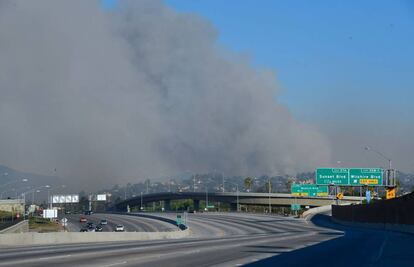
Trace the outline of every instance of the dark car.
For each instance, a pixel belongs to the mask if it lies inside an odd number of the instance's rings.
[[[180,230],[183,230],[187,229],[186,225],[182,224],[179,224],[178,226]]]
[[[97,225],[95,228],[95,231],[98,232],[102,232],[103,231],[103,227],[101,225]]]
[[[81,227],[80,232],[88,232],[88,229],[86,228],[82,228]]]

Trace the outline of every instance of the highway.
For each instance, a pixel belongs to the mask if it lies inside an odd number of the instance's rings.
[[[347,228],[330,223],[328,216],[316,216],[314,222],[288,217],[230,213],[212,213],[208,214],[189,214],[189,225],[192,232],[192,237],[179,240],[167,240],[67,245],[27,247],[15,248],[3,248],[0,252],[0,266],[98,266],[102,267],[117,266],[238,266],[244,265],[257,266],[412,266],[414,255],[410,252],[414,239],[412,235],[370,230]],[[174,218],[176,214],[163,214],[163,216]],[[117,216],[133,217],[124,215]]]
[[[129,216],[113,214],[101,214],[96,214],[89,215],[75,214],[70,214],[62,215],[61,218],[66,217],[68,220],[67,230],[73,232],[79,232],[81,228],[84,228],[86,224],[85,222],[80,222],[80,218],[82,217],[86,218],[88,222],[92,222],[96,225],[99,224],[102,219],[106,219],[108,223],[107,225],[103,225],[103,232],[110,232],[114,231],[116,225],[120,224],[124,226],[126,232],[152,232],[173,231],[177,229],[175,226],[169,223],[158,220],[140,217],[133,216]]]

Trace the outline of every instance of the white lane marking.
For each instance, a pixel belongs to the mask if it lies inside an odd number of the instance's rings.
[[[127,261],[122,261],[124,262],[117,262],[105,265],[102,265],[102,267],[108,267],[118,265],[122,265],[127,263]]]
[[[58,259],[70,257],[73,255],[61,255],[59,256],[54,256],[46,257],[38,258],[38,260],[47,260],[54,259]]]
[[[382,256],[382,255],[384,251],[385,246],[388,240],[388,235],[386,232],[386,235],[382,243],[378,254],[376,258],[375,257],[375,262],[378,262]]]

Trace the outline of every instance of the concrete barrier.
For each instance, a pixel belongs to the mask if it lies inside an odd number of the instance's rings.
[[[332,220],[337,223],[344,225],[385,230],[395,231],[407,233],[414,233],[414,213],[412,212],[414,209],[414,192],[400,197],[388,200],[381,200],[369,204],[351,205],[346,207],[340,206],[333,206],[332,211]]]
[[[28,220],[24,220],[7,228],[0,231],[0,234],[5,234],[20,233],[24,233],[29,231],[29,227]]]
[[[65,232],[43,233],[34,233],[32,232],[26,233],[4,234],[0,235],[0,247],[19,246],[46,245],[62,244],[81,243],[104,242],[138,241],[145,240],[176,239],[188,237],[190,233],[188,229],[182,231],[160,232]]]
[[[334,218],[332,218],[332,221],[338,224],[340,224],[346,226],[356,227],[374,229],[380,230],[384,230],[396,232],[409,233],[414,234],[414,225],[395,224],[383,223],[365,223],[353,222],[345,221]]]
[[[306,220],[310,220],[314,215],[325,212],[331,211],[332,207],[332,205],[324,205],[326,206],[315,207],[317,208],[312,208],[306,211],[302,214],[302,217],[306,219]]]

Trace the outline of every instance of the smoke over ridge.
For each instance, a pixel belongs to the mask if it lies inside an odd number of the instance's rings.
[[[109,180],[115,177],[141,178],[179,173],[188,170],[199,172],[217,170],[236,175],[249,175],[284,173],[312,169],[318,165],[328,164],[330,158],[329,145],[317,129],[294,119],[286,107],[277,102],[278,86],[273,73],[254,70],[244,58],[217,47],[217,32],[208,22],[198,16],[178,13],[158,1],[122,1],[118,8],[110,12],[102,10],[97,2],[80,0],[62,1],[50,0],[22,1],[0,1],[0,162],[12,166],[44,173],[57,168],[60,176],[88,178],[90,184],[124,182]]]

